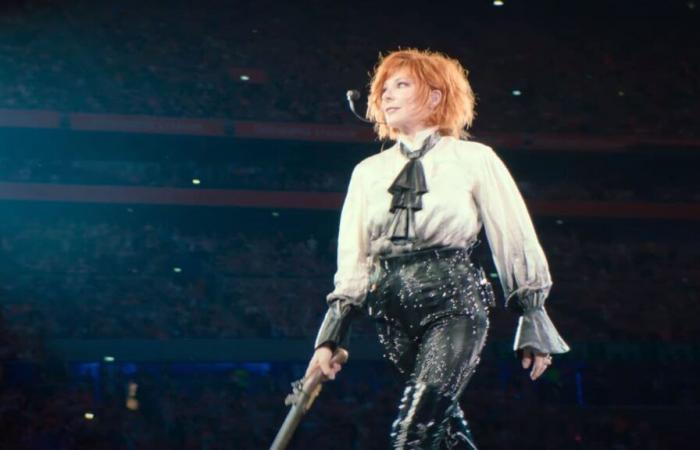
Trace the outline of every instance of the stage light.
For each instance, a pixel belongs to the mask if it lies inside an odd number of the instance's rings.
[[[494,0],[493,3],[493,5],[498,7],[503,6],[504,6],[504,2],[501,0]]]
[[[104,356],[103,360],[106,362],[110,362],[110,363],[115,361],[115,358],[112,356]]]
[[[95,416],[94,415],[92,412],[87,412],[84,414],[84,418],[87,420],[93,420]]]
[[[562,225],[564,222],[563,220],[559,219],[557,219],[555,223],[558,225]]]
[[[512,93],[513,96],[519,96],[523,93],[521,91],[516,89],[517,90],[513,90]]]
[[[173,270],[173,272],[177,273],[181,273],[182,271],[183,270],[179,267],[174,267]]]
[[[274,211],[271,213],[273,217],[279,217],[280,214],[278,212]]]
[[[192,179],[192,184],[195,185],[199,185],[201,184],[201,180],[196,178]]]
[[[243,81],[249,81],[250,79],[251,78],[247,75],[240,75],[240,80]]]

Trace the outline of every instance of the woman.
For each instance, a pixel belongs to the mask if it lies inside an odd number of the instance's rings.
[[[329,364],[333,351],[343,341],[353,316],[363,309],[375,319],[386,357],[406,376],[405,390],[391,433],[392,449],[476,448],[457,400],[477,366],[489,326],[488,311],[494,305],[493,292],[483,270],[470,261],[470,253],[483,223],[508,306],[521,314],[513,347],[535,381],[551,363],[551,355],[569,350],[545,312],[544,302],[552,285],[548,265],[520,193],[505,166],[489,146],[465,140],[474,116],[474,96],[467,79],[467,71],[455,60],[435,52],[412,50],[399,50],[380,59],[371,81],[367,117],[374,123],[378,138],[396,140],[392,147],[359,163],[353,171],[341,216],[338,243],[338,268],[334,278],[335,290],[327,296],[329,308],[317,336],[314,353],[306,373],[318,367],[332,380],[341,366]]]

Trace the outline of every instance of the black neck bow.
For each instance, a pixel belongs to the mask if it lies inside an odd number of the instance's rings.
[[[424,141],[420,149],[413,151],[409,150],[404,144],[400,143],[400,151],[409,159],[388,190],[393,195],[390,212],[394,214],[389,230],[390,240],[396,244],[403,244],[416,241],[415,223],[414,212],[422,209],[422,195],[428,191],[421,159],[440,139],[439,133],[435,132]]]

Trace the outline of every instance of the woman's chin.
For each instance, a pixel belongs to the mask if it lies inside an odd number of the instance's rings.
[[[389,128],[396,130],[401,130],[403,127],[403,122],[389,119],[387,120],[386,121],[386,125],[387,124]]]

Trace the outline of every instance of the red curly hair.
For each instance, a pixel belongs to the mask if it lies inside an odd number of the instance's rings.
[[[452,136],[466,139],[469,135],[466,130],[470,127],[476,114],[474,109],[476,101],[475,96],[467,79],[468,72],[458,61],[438,52],[414,49],[395,50],[385,56],[380,55],[369,85],[370,89],[366,117],[374,123],[375,132],[380,139],[396,139],[399,130],[388,127],[381,106],[382,89],[387,79],[400,69],[406,69],[418,85],[418,98],[422,104],[427,105],[431,89],[442,91],[442,99],[428,119],[426,125],[439,127],[439,133],[445,136]]]

